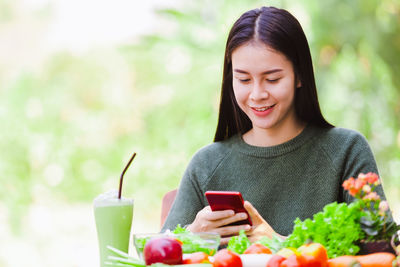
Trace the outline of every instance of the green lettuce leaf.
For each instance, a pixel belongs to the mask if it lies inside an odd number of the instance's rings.
[[[251,244],[244,230],[240,230],[239,234],[238,236],[234,236],[229,240],[227,248],[229,250],[235,252],[239,254],[243,254],[243,253]]]
[[[358,241],[365,237],[359,222],[361,216],[359,202],[354,202],[349,205],[345,203],[339,203],[334,202],[325,206],[322,212],[316,213],[313,218],[302,221],[298,218],[294,221],[294,226],[292,234],[285,240],[285,246],[297,248],[306,243],[311,241],[321,243],[327,250],[329,258],[345,255],[355,255],[360,249],[357,244]]]

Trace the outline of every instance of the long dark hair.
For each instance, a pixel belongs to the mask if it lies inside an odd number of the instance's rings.
[[[252,123],[246,114],[241,110],[236,101],[233,90],[232,83],[232,64],[231,60],[232,52],[240,46],[253,40],[261,41],[263,43],[286,56],[291,62],[293,66],[296,79],[301,80],[301,87],[295,91],[294,103],[296,116],[302,121],[307,123],[326,128],[334,127],[325,120],[321,112],[319,105],[310,51],[307,40],[300,24],[295,17],[285,10],[272,7],[262,7],[262,8],[250,10],[243,14],[234,24],[228,36],[225,53],[221,95],[218,123],[214,139],[214,142],[224,140],[238,133],[243,134],[252,128]]]

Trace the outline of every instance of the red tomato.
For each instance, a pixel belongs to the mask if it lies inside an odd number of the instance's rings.
[[[251,245],[244,251],[243,255],[244,254],[272,254],[271,250],[267,247],[261,244],[255,243]]]
[[[267,267],[280,267],[282,260],[283,262],[286,258],[280,255],[274,254],[270,259],[267,264]]]
[[[327,267],[328,256],[327,253],[326,248],[322,245],[318,243],[312,243],[301,246],[298,250],[304,257],[305,261],[305,265],[308,267]]]
[[[187,259],[183,260],[183,264],[189,264],[206,263],[210,263],[208,256],[209,255],[203,252],[194,252],[196,253],[192,253]]]
[[[294,254],[288,257],[288,258],[281,262],[280,267],[305,267],[305,260],[303,256],[302,255],[298,255]]]
[[[226,249],[222,249],[217,252],[214,257],[213,267],[243,267],[242,262],[240,257],[237,253],[230,251]]]

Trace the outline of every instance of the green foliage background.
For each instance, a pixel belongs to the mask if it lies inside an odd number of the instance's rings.
[[[154,213],[153,207],[159,208],[162,195],[167,191],[177,187],[186,165],[196,150],[212,141],[216,125],[224,49],[228,32],[232,24],[244,11],[264,5],[272,5],[289,9],[300,21],[307,35],[312,52],[321,108],[327,119],[336,126],[351,128],[362,132],[368,139],[376,157],[388,199],[392,205],[398,205],[400,198],[400,5],[398,0],[311,1],[285,1],[219,0],[215,1],[185,1],[173,8],[155,10],[162,21],[159,28],[139,38],[132,38],[132,42],[110,47],[96,47],[82,54],[75,54],[66,50],[50,54],[39,66],[19,69],[11,75],[6,65],[0,63],[0,200],[9,209],[10,223],[17,234],[25,209],[45,196],[66,202],[91,202],[96,195],[117,186],[120,173],[134,150],[138,154],[125,178],[124,195],[134,197],[139,205],[146,205],[146,213]],[[0,29],[15,18],[15,5],[13,1],[0,0]],[[43,22],[50,17],[50,7],[31,16]]]

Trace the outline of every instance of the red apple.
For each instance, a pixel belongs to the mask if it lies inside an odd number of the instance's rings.
[[[154,263],[161,263],[173,265],[180,264],[182,263],[182,248],[181,243],[174,239],[166,237],[161,237],[159,238],[155,238],[148,241],[145,246],[143,252],[146,265],[150,265]]]

